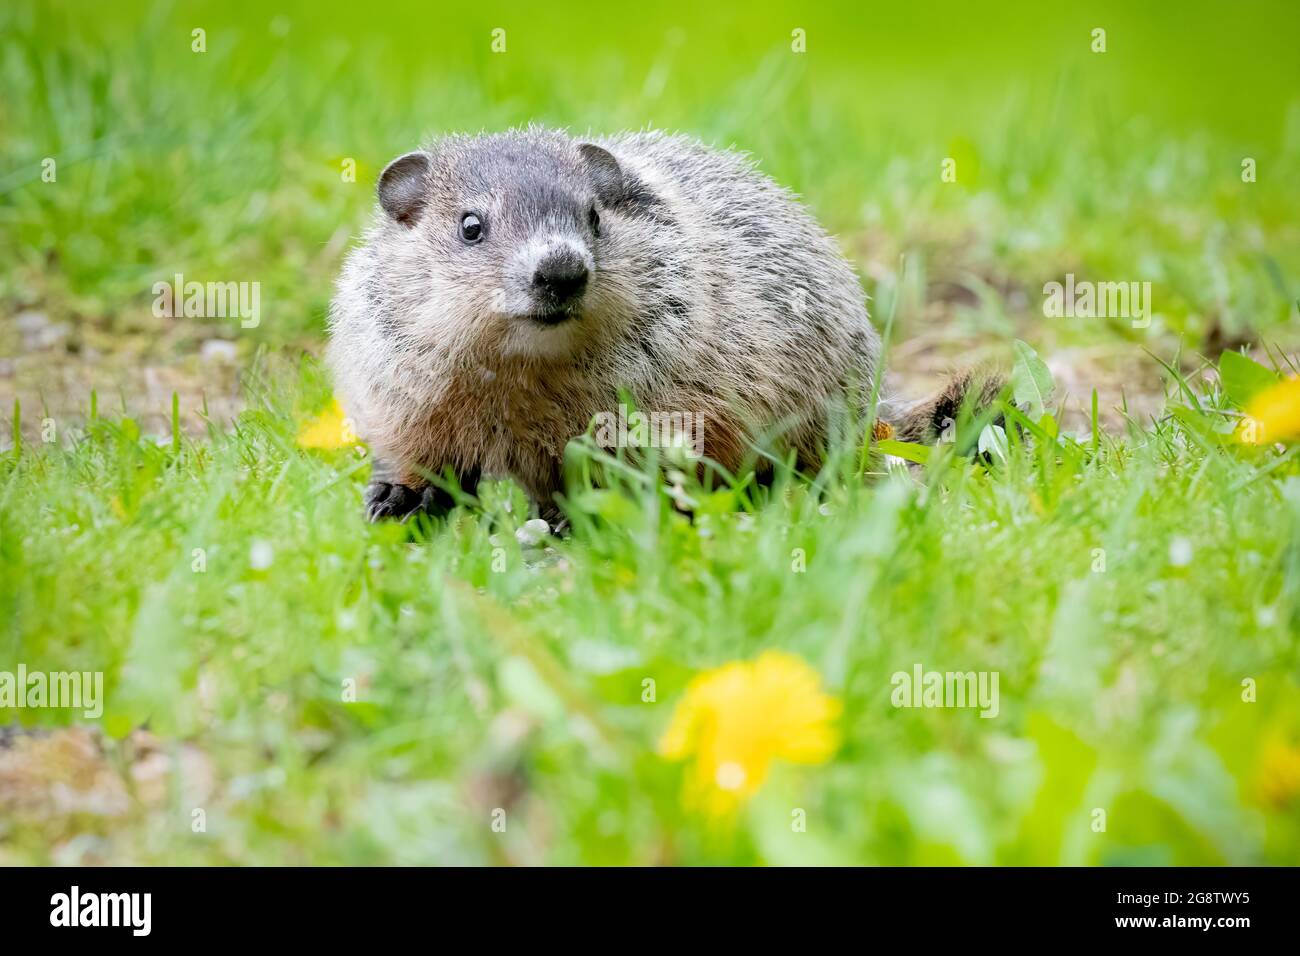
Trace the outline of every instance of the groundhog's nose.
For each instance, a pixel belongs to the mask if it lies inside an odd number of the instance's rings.
[[[537,267],[534,273],[532,283],[536,292],[548,299],[550,304],[557,306],[568,303],[582,294],[588,281],[589,274],[586,266],[577,255],[563,253],[546,257]]]

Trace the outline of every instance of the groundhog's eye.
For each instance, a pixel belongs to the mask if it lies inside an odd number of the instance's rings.
[[[600,218],[595,206],[592,206],[589,213],[589,224],[592,231],[595,235],[600,235]]]
[[[481,240],[483,233],[483,223],[478,215],[471,213],[466,213],[462,218],[460,225],[460,236],[466,243],[475,243]]]

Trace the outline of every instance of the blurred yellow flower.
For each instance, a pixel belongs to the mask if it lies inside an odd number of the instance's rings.
[[[1290,378],[1264,390],[1251,399],[1246,410],[1246,417],[1238,429],[1239,436],[1244,443],[1260,445],[1300,438],[1300,378]]]
[[[819,673],[798,657],[770,650],[751,662],[732,662],[696,677],[688,686],[658,747],[661,754],[670,760],[694,759],[686,774],[686,802],[715,815],[727,814],[761,787],[775,758],[799,764],[816,764],[830,759],[839,743],[834,722],[841,712],[840,702],[821,690]]]
[[[356,446],[359,442],[350,420],[346,417],[340,404],[335,400],[314,419],[303,426],[297,437],[297,443],[300,447],[318,449],[335,449]]]
[[[1280,736],[1275,736],[1263,747],[1259,762],[1256,781],[1259,794],[1265,803],[1277,807],[1284,807],[1300,796],[1300,747],[1296,747]]]

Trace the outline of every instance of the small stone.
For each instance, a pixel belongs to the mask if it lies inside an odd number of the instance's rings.
[[[549,535],[550,527],[546,521],[536,517],[524,523],[516,532],[516,537],[520,544],[531,547],[539,544]]]

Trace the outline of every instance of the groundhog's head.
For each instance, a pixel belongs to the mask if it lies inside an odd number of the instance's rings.
[[[616,258],[617,240],[608,234],[611,210],[624,200],[628,186],[618,162],[606,149],[553,132],[536,129],[480,136],[454,136],[393,160],[380,175],[377,189],[382,216],[373,264],[381,273],[391,311],[384,319],[401,327],[402,336],[456,350],[512,356],[552,356],[572,351],[598,335],[598,328],[617,307],[621,286],[609,264]]]

